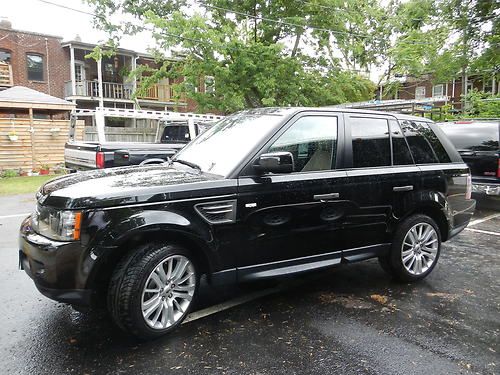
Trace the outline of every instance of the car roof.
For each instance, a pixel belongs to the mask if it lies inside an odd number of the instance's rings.
[[[433,121],[422,117],[390,112],[360,109],[329,107],[264,107],[262,108],[258,108],[248,109],[241,112],[240,113],[255,115],[267,115],[290,116],[300,112],[308,111],[315,112],[328,112],[343,113],[364,114],[383,115],[392,116],[400,120],[405,120],[422,121],[432,123]]]

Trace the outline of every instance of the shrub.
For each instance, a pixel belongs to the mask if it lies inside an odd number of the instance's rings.
[[[6,170],[1,173],[1,177],[14,177],[18,176],[18,172],[14,170]]]

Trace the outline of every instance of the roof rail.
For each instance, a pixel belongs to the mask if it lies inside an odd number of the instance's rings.
[[[79,116],[90,116],[119,117],[142,119],[155,119],[160,120],[185,121],[189,119],[197,120],[212,121],[224,118],[224,116],[209,114],[204,114],[186,113],[166,111],[145,110],[141,110],[117,108],[98,107],[95,109],[75,109],[72,115]]]

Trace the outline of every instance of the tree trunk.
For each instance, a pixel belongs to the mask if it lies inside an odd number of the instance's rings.
[[[298,50],[299,42],[300,44],[300,39],[302,35],[302,31],[300,31],[296,36],[295,42],[291,53],[291,57],[295,57]]]

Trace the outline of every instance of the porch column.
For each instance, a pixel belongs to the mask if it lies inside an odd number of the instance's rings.
[[[137,66],[137,58],[136,56],[132,56],[131,59],[131,68],[134,72]],[[137,81],[134,74],[134,76],[132,78],[133,95],[135,95],[137,88]],[[136,109],[137,109],[137,99],[134,99],[134,103],[133,108]],[[136,120],[134,117],[134,127],[136,127]]]
[[[74,48],[71,44],[70,47],[70,64],[71,84],[71,95],[74,96],[76,95],[76,83],[75,64],[75,59]],[[74,98],[73,101],[75,101]]]
[[[99,107],[104,107],[103,92],[102,72],[102,59],[100,56],[97,62],[98,82],[99,103]]]

